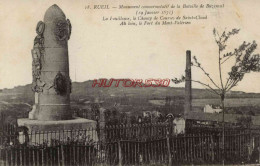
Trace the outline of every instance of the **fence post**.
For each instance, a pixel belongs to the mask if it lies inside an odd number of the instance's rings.
[[[8,149],[4,149],[6,150],[6,157],[5,155],[6,159],[5,166],[9,166],[8,151]]]
[[[44,149],[41,149],[42,153],[42,165],[45,165],[44,160]]]
[[[210,138],[211,142],[210,140],[211,144],[211,158],[212,162],[213,162],[215,158],[215,154],[213,153],[215,153],[214,146],[214,142],[212,134],[211,133]]]
[[[61,147],[57,146],[57,165],[60,166],[60,148]]]
[[[118,140],[118,144],[119,158],[119,164],[117,165],[122,166],[122,155],[121,148],[121,144],[120,140]]]
[[[258,162],[260,165],[260,137],[258,137],[258,148],[257,146],[258,154]]]
[[[64,155],[64,148],[62,144],[61,147],[61,153],[62,157],[61,155],[62,159],[62,166],[65,166],[64,158],[65,160]]]
[[[168,165],[171,166],[172,164],[172,160],[170,146],[170,142],[169,135],[167,135],[167,145],[168,155],[169,161]]]

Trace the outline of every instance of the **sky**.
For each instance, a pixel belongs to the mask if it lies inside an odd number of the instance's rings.
[[[218,49],[212,33],[214,27],[221,32],[224,30],[228,31],[234,28],[240,28],[239,34],[231,38],[228,42],[228,49],[232,50],[238,46],[244,41],[252,42],[254,40],[260,44],[260,12],[258,8],[260,5],[260,1],[256,0],[225,0],[217,0],[219,1],[205,0],[201,1],[195,0],[126,0],[122,1],[112,0],[85,0],[71,1],[67,0],[59,1],[49,0],[43,1],[25,0],[21,1],[17,0],[8,1],[0,0],[0,51],[0,88],[12,88],[16,86],[28,84],[32,82],[32,63],[31,50],[33,46],[33,41],[36,34],[35,29],[38,22],[42,20],[45,12],[51,5],[56,4],[64,11],[66,17],[70,19],[72,26],[72,32],[69,44],[70,78],[74,81],[80,82],[92,79],[105,78],[129,78],[136,79],[159,78],[163,79],[168,78],[180,77],[184,73],[185,67],[185,54],[186,50],[191,50],[192,56],[196,56],[203,66],[211,75],[214,80],[219,80],[218,69]],[[99,5],[102,4],[107,4],[111,6],[128,5],[149,5],[172,4],[217,4],[224,4],[224,9],[173,9],[174,15],[177,16],[207,15],[207,20],[201,20],[195,21],[190,25],[150,26],[120,26],[118,22],[106,22],[101,20],[105,16],[131,16],[135,15],[136,10],[129,9],[89,10],[84,8],[87,6]],[[250,73],[232,90],[250,92],[256,92],[260,93],[260,73]],[[196,69],[192,69],[192,76],[194,80],[199,80],[210,83],[203,73]],[[231,60],[223,66],[224,79],[227,73],[234,62]],[[202,88],[202,86],[193,83],[193,87],[198,88]],[[178,85],[171,84],[171,86],[184,86],[184,84]],[[260,52],[259,47],[255,53]]]

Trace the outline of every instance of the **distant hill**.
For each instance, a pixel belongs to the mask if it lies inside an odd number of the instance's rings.
[[[184,88],[170,87],[158,87],[156,88],[152,87],[146,88],[136,87],[126,88],[121,86],[117,87],[112,86],[108,88],[100,87],[92,87],[93,80],[89,80],[84,82],[72,82],[71,105],[74,110],[85,106],[85,103],[90,103],[98,99],[103,102],[103,106],[107,108],[115,106],[120,106],[117,108],[121,108],[123,112],[129,111],[130,107],[132,113],[137,115],[138,114],[145,110],[151,110],[158,109],[164,111],[173,112],[177,114],[183,112],[184,98]],[[24,117],[28,117],[28,112],[31,110],[34,103],[34,94],[31,89],[31,84],[20,86],[10,89],[0,89],[0,113],[8,112],[8,115],[21,118]],[[258,114],[260,114],[260,93],[249,93],[233,91],[228,94],[226,101],[226,107],[233,107],[230,109],[239,108],[243,112],[246,110],[252,110]],[[192,93],[193,97],[192,104],[193,110],[202,111],[204,106],[207,104],[212,104],[219,105],[219,98],[213,94],[204,89],[193,89]],[[170,108],[166,103],[166,97],[171,99]]]
[[[150,87],[146,88],[142,87],[135,87],[126,88],[122,86],[116,87],[112,86],[108,88],[101,87],[97,87],[93,88],[92,86],[93,80],[89,80],[84,82],[72,82],[72,88],[71,101],[77,101],[81,99],[88,98],[91,100],[98,98],[104,100],[112,98],[127,98],[148,99],[163,99],[167,96],[174,98],[184,98],[184,88],[170,87]],[[23,102],[31,104],[33,103],[34,95],[31,89],[31,84],[23,86],[18,86],[14,88],[10,89],[0,89],[0,101],[16,101]],[[219,97],[211,93],[204,89],[193,89],[192,94],[194,99],[214,99]],[[247,93],[239,91],[231,91],[227,96],[227,98],[260,98],[260,93]]]

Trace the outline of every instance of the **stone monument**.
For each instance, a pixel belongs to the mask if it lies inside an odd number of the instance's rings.
[[[82,129],[96,126],[95,121],[81,118],[73,118],[70,108],[70,104],[71,82],[69,74],[68,41],[70,38],[72,27],[69,19],[66,19],[66,17],[62,10],[55,4],[54,4],[45,12],[44,21],[39,21],[36,28],[37,37],[35,37],[32,51],[32,72],[33,78],[32,89],[35,94],[35,103],[32,110],[29,114],[29,119],[18,119],[18,126],[25,126],[29,131],[52,131],[63,130]]]

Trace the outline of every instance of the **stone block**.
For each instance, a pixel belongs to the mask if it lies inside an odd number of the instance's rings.
[[[49,145],[51,144],[51,142],[55,140],[60,141],[67,141],[68,139],[73,140],[80,139],[78,138],[85,139],[91,139],[94,141],[98,141],[98,138],[96,130],[96,121],[91,120],[78,117],[70,120],[52,121],[44,121],[25,119],[18,119],[18,126],[21,127],[26,127],[27,129],[27,133],[20,133],[19,140],[20,143],[24,143],[26,141],[31,145],[37,145],[45,143]]]

